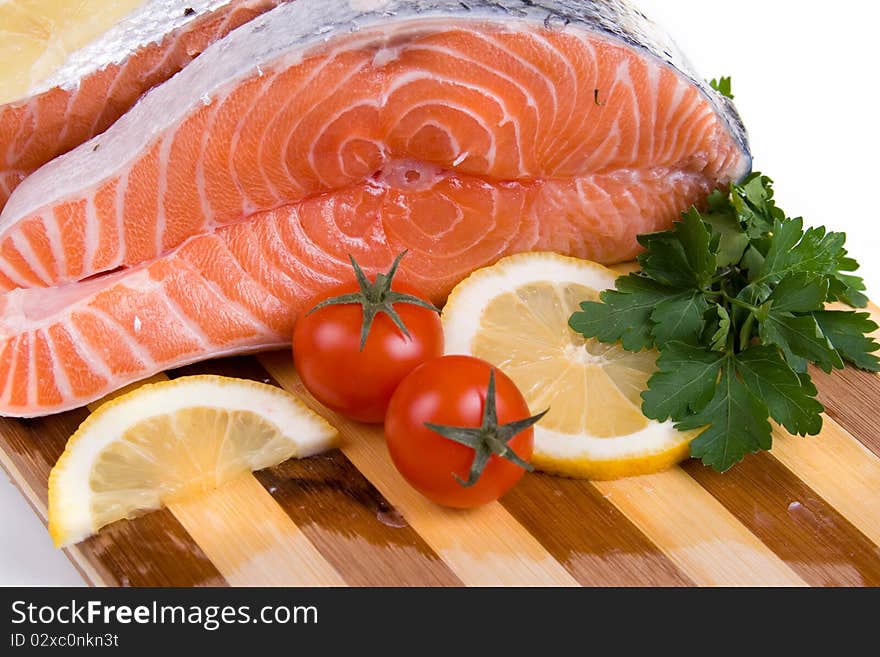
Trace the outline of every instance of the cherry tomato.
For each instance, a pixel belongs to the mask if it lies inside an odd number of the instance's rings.
[[[438,313],[417,289],[405,284],[390,283],[399,257],[390,274],[378,279],[374,286],[388,283],[384,299],[394,299],[406,294],[421,300],[424,305],[407,302],[389,303],[387,307],[397,314],[409,333],[405,335],[386,312],[377,312],[362,345],[365,306],[360,303],[332,303],[318,307],[309,314],[303,314],[295,324],[293,338],[293,354],[296,367],[305,386],[317,400],[333,410],[358,421],[374,423],[383,421],[391,396],[404,377],[420,364],[443,353],[444,345],[442,327]],[[357,283],[339,286],[314,303],[372,293]]]
[[[541,416],[531,417],[527,403],[511,379],[487,362],[467,356],[447,356],[429,361],[415,369],[400,385],[391,400],[385,422],[385,435],[392,460],[405,479],[424,495],[438,504],[460,508],[476,507],[498,499],[519,481],[525,472],[533,452],[533,431],[531,427]],[[498,434],[501,438],[510,423],[524,421],[525,429],[506,437],[501,444],[514,452],[505,456],[499,455],[498,442],[473,484],[476,449],[446,437],[426,424],[443,425],[443,432],[450,432],[452,427],[471,429],[469,438],[479,442],[479,427],[487,428],[483,412],[491,400],[489,392],[490,375],[494,371],[494,404],[497,416]]]

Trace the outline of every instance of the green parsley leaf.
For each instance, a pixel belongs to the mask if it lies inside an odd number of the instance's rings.
[[[809,274],[800,273],[787,276],[779,282],[768,299],[772,304],[772,311],[777,312],[792,312],[801,313],[810,312],[822,309],[828,294],[829,283],[827,279]]]
[[[756,345],[751,347],[736,357],[736,370],[752,393],[766,404],[774,420],[786,428],[791,434],[806,435],[816,435],[821,431],[823,406],[816,399],[817,391],[808,374],[799,375],[791,369],[777,349]]]
[[[645,275],[664,285],[677,288],[695,288],[699,289],[708,284],[717,269],[716,256],[709,248],[710,240],[710,233],[696,209],[692,208],[675,226],[673,230],[640,236],[639,241],[647,251],[638,258]]]
[[[662,343],[673,341],[693,343],[697,342],[705,326],[704,315],[709,308],[709,304],[704,295],[697,290],[670,298],[659,303],[651,314],[653,325],[652,331],[655,341]]]
[[[775,222],[773,232],[773,239],[758,280],[775,283],[788,274],[797,273],[808,273],[828,275],[835,275],[846,252],[843,248],[846,238],[844,233],[827,232],[824,228],[811,228],[804,233],[802,218]]]
[[[747,307],[756,306],[763,308],[772,291],[770,287],[761,283],[751,283],[743,287],[735,299],[745,305],[733,305],[732,310],[733,325],[738,327],[739,344],[743,350],[750,345],[755,334],[757,326],[756,322],[757,318],[755,313],[751,312]]]
[[[714,311],[717,316],[717,320],[713,325],[714,330],[710,339],[710,348],[714,351],[722,352],[726,350],[728,345],[728,341],[731,331],[731,318],[729,312],[722,306],[716,303]]]
[[[576,313],[570,318],[569,325],[575,331],[589,338],[597,338],[600,342],[611,343],[621,341],[625,349],[632,351],[640,351],[653,346],[651,315],[660,302],[675,294],[675,291],[643,276],[632,274],[618,279],[616,283],[617,291],[606,291],[601,294],[601,302],[586,302],[581,304],[581,312]]]
[[[664,421],[670,418],[681,418],[689,413],[702,410],[713,397],[717,379],[726,355],[676,341],[666,345],[657,361],[658,371],[648,380],[648,389],[642,393],[644,414],[649,418]]]
[[[829,280],[830,287],[828,301],[839,301],[855,308],[865,308],[868,304],[868,299],[863,293],[866,289],[864,281],[859,277],[838,272],[838,273]]]
[[[876,354],[880,346],[871,336],[878,328],[877,324],[871,319],[869,313],[860,313],[845,311],[821,311],[812,314],[825,336],[844,359],[865,370],[876,372],[880,371],[880,361]]]
[[[843,368],[843,361],[821,329],[813,315],[798,316],[785,312],[775,312],[771,310],[766,320],[760,323],[760,336],[764,344],[773,344],[781,348],[794,370],[798,372],[806,372],[807,362],[814,362],[826,372]]]
[[[675,426],[681,430],[692,430],[707,427],[691,444],[691,455],[720,472],[724,472],[743,459],[747,454],[770,449],[772,444],[771,427],[767,419],[769,412],[767,407],[737,376],[731,356],[724,361],[722,374],[711,401],[700,411],[686,417]]]
[[[771,232],[775,221],[785,219],[785,213],[775,205],[774,194],[771,179],[758,173],[753,173],[744,180],[742,184],[733,186],[729,196],[730,204],[736,211],[740,219],[744,223],[748,237],[758,243],[765,241],[767,234]]]
[[[642,411],[648,418],[673,421],[682,429],[703,429],[703,433],[692,442],[692,455],[723,471],[753,451],[770,448],[770,417],[794,434],[807,435],[818,433],[822,425],[822,407],[807,369],[811,361],[827,372],[844,367],[844,360],[869,371],[880,371],[880,343],[870,336],[879,327],[864,313],[825,310],[826,303],[839,301],[859,308],[867,304],[864,281],[854,274],[859,265],[845,251],[846,235],[821,228],[805,228],[802,218],[791,219],[776,205],[771,179],[756,172],[726,191],[714,191],[705,201],[706,213],[692,206],[670,230],[638,237],[645,250],[639,259],[643,271],[618,279],[616,290],[603,293],[597,303],[588,302],[569,320],[572,328],[587,337],[610,343],[620,342],[626,350],[658,349],[657,368],[642,394]]]
[[[703,221],[709,225],[713,234],[714,239],[713,251],[716,255],[717,267],[724,268],[737,263],[743,258],[744,253],[750,242],[747,234],[743,232],[741,223],[734,212],[725,212],[715,211],[710,214],[703,216]]]
[[[732,77],[722,77],[718,79],[713,79],[709,81],[710,87],[724,96],[732,100],[735,98],[732,92]]]
[[[746,250],[739,264],[740,270],[746,273],[750,282],[756,282],[764,266],[765,258],[759,249],[751,244]]]

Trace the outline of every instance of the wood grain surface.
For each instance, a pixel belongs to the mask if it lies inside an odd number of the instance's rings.
[[[796,438],[776,430],[773,452],[753,456],[723,476],[691,461],[664,473],[614,482],[585,482],[532,474],[499,502],[471,512],[443,510],[424,499],[403,481],[388,457],[380,429],[349,422],[321,407],[304,389],[286,352],[205,362],[167,373],[171,377],[197,373],[219,373],[277,384],[299,396],[341,430],[341,449],[303,460],[292,460],[237,480],[213,492],[131,520],[118,522],[65,552],[92,585],[133,586],[303,585],[308,586],[693,586],[878,586],[880,577],[880,377],[850,368],[830,376],[813,371],[826,411],[824,432],[818,437]],[[0,419],[0,463],[45,523],[48,473],[88,408],[47,418],[24,420]]]

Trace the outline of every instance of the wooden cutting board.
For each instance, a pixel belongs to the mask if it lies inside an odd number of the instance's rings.
[[[88,583],[96,585],[317,585],[389,586],[580,585],[788,585],[793,586],[880,585],[880,376],[851,369],[829,376],[813,371],[827,413],[821,437],[795,438],[777,430],[773,452],[751,457],[723,476],[692,462],[657,475],[600,484],[531,474],[500,502],[469,512],[443,510],[420,497],[396,472],[385,449],[381,430],[351,423],[323,409],[304,391],[286,352],[208,362],[168,373],[170,377],[210,372],[276,383],[301,397],[338,427],[342,435],[342,449],[301,461],[294,460],[238,480],[214,492],[131,521],[118,522],[66,552]],[[48,474],[70,435],[89,412],[85,409],[36,420],[0,419],[0,463],[45,523]]]

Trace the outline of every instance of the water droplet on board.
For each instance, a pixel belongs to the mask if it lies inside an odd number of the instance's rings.
[[[400,513],[395,508],[383,508],[378,511],[376,516],[379,521],[387,526],[394,528],[403,528],[408,527],[408,523]]]
[[[798,501],[794,501],[788,505],[788,511],[790,512],[797,511],[803,508],[802,504]]]

